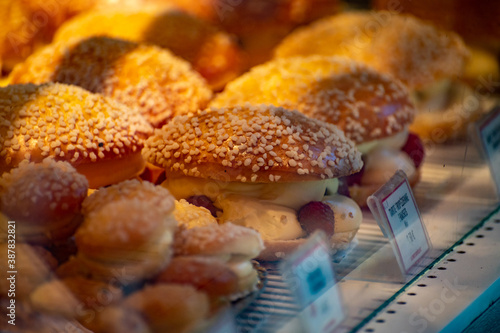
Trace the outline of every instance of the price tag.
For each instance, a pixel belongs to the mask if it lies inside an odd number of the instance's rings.
[[[317,230],[308,240],[308,241],[286,260],[281,265],[281,270],[285,279],[296,298],[301,310],[299,317],[304,327],[307,332],[330,332],[341,323],[345,315],[343,311],[341,297],[335,281],[331,260],[330,252],[330,248],[327,244],[326,237],[323,232]]]
[[[402,170],[398,170],[392,178],[387,183],[371,196],[367,200],[369,207],[385,236],[389,238],[402,272],[406,275],[412,266],[416,264],[431,248],[431,243],[421,217],[406,175]]]
[[[498,195],[500,198],[500,107],[495,107],[488,115],[477,123],[476,129],[481,142],[481,147],[484,154],[488,161],[492,177],[494,179],[496,186]]]

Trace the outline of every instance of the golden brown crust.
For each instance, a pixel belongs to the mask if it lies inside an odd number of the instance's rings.
[[[239,258],[248,260],[254,258],[263,250],[264,246],[259,233],[252,229],[232,224],[231,222],[220,225],[215,224],[202,227],[195,227],[190,229],[180,228],[176,235],[174,242],[174,251],[175,255],[197,255],[220,256],[236,256]]]
[[[438,29],[427,23],[410,15],[398,15],[397,13],[380,11],[382,12],[351,12],[329,17],[318,21],[309,26],[297,30],[286,38],[277,48],[275,52],[276,57],[306,56],[316,54],[345,56],[369,65],[379,71],[390,74],[400,79],[412,89],[432,82],[441,78],[455,76],[461,74],[468,53],[463,42],[459,36],[452,32]]]
[[[190,15],[170,8],[165,10],[129,10],[119,9],[95,11],[82,15],[68,22],[59,29],[55,37],[55,41],[67,41],[75,37],[82,39],[93,36],[109,36],[144,43],[153,44],[170,50],[175,54],[191,63],[195,69],[206,79],[212,88],[219,89],[227,82],[238,75],[244,66],[243,54],[234,38],[214,25]]]
[[[254,104],[264,103],[298,110],[310,117],[334,124],[344,131],[346,136],[357,143],[375,140],[389,136],[401,131],[412,122],[415,111],[406,87],[396,79],[377,72],[359,63],[341,57],[312,56],[278,59],[254,68],[248,73],[229,83],[224,90],[211,102],[211,106],[225,106],[241,104],[247,102]]]
[[[42,83],[50,81],[76,85],[95,93],[103,94],[139,111],[153,126],[160,127],[175,115],[197,110],[206,106],[211,97],[211,91],[202,78],[191,67],[187,62],[175,56],[167,50],[150,45],[143,45],[133,42],[105,37],[94,37],[85,40],[75,39],[65,42],[50,45],[31,56],[24,62],[16,67],[9,77],[11,83]]]
[[[277,107],[261,105],[257,106],[243,105],[244,106],[204,110],[192,115],[177,117],[147,140],[143,155],[148,162],[165,167],[168,177],[183,175],[225,181],[254,182],[260,183],[317,180],[350,174],[360,169],[362,164],[360,154],[356,149],[353,142],[347,139],[341,131],[333,125],[325,124],[307,117],[298,112],[293,112]]]
[[[209,314],[209,301],[207,295],[198,291],[192,286],[173,284],[158,284],[153,286],[148,286],[141,290],[130,295],[124,302],[124,306],[135,310],[139,312],[145,317],[152,331],[157,332],[189,332],[205,321]]]
[[[143,144],[142,136],[151,131],[149,124],[136,112],[99,95],[93,94],[78,87],[54,83],[38,85],[29,84],[19,85],[11,85],[0,89],[0,146],[2,150],[0,157],[0,172],[5,172],[15,167],[24,160],[39,162],[50,156],[57,160],[68,161],[75,167],[86,164],[93,164],[98,166],[99,162],[126,158],[140,151]],[[91,177],[87,177],[89,181],[90,187],[95,186]],[[125,179],[135,176],[137,174],[128,174]],[[138,162],[143,166],[144,162],[139,159]]]

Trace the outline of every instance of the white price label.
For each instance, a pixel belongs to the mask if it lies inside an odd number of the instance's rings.
[[[284,277],[302,310],[299,315],[300,320],[308,332],[331,332],[344,318],[344,314],[340,294],[336,285],[328,245],[327,247],[324,233],[320,232],[315,232],[304,245],[285,261],[281,264],[281,269]]]
[[[500,196],[500,107],[496,107],[483,119],[478,124],[477,128],[482,145],[483,150],[489,163],[491,173],[496,185],[498,195]]]
[[[410,269],[414,265],[428,252],[431,247],[431,243],[422,220],[410,186],[406,176],[403,171],[399,170],[387,183],[368,199],[368,205],[385,235],[389,238],[398,262],[402,271],[406,274]]]

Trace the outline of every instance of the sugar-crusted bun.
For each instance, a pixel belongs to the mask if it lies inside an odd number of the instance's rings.
[[[59,242],[63,242],[72,235],[82,220],[80,212],[82,203],[87,195],[88,182],[84,175],[79,174],[68,162],[58,161],[48,158],[37,164],[24,162],[9,172],[2,175],[0,179],[0,211],[16,222],[16,239],[36,244],[49,245]]]
[[[67,161],[74,166],[77,171],[87,177],[91,188],[112,184],[138,175],[143,170],[145,163],[141,155],[144,135],[151,132],[151,127],[142,116],[135,111],[100,95],[91,93],[79,87],[55,83],[48,83],[40,85],[28,84],[11,85],[0,89],[0,144],[2,148],[2,156],[0,156],[0,172],[8,171],[17,166],[23,161],[41,162],[46,157]]]
[[[242,104],[247,102],[253,104],[265,103],[297,110],[312,118],[338,126],[348,138],[358,144],[391,136],[405,129],[412,121],[416,111],[410,99],[409,92],[401,82],[355,61],[340,57],[315,55],[315,56],[277,59],[256,67],[227,85],[224,91],[217,96],[209,105],[218,107]]]
[[[50,81],[76,85],[94,93],[99,93],[139,111],[154,127],[160,127],[175,115],[195,111],[206,106],[212,95],[210,88],[197,72],[192,69],[189,63],[166,50],[152,45],[147,45],[124,40],[100,36],[82,40],[76,38],[66,42],[51,44],[28,58],[25,62],[17,65],[9,77],[11,83],[42,83]]]
[[[147,140],[143,155],[149,162],[166,168],[167,177],[186,176],[226,181],[261,183],[318,180],[345,175],[358,171],[362,165],[361,158],[352,141],[348,140],[337,127],[308,118],[300,113],[273,106],[261,105],[256,106],[244,105],[232,107],[206,110],[190,115],[177,117]]]
[[[400,15],[396,13],[383,11],[377,12],[363,11],[344,13],[322,19],[306,27],[300,28],[285,38],[275,51],[275,56],[280,58],[287,57],[312,55],[316,54],[345,56],[368,65],[381,72],[390,74],[399,79],[411,88],[417,88],[443,78],[456,76],[462,73],[464,64],[468,54],[465,45],[459,36],[450,31],[444,31],[410,15]]]

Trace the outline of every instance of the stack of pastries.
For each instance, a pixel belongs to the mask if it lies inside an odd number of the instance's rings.
[[[342,13],[290,32],[296,26],[338,11],[337,1],[314,0],[309,2],[290,0],[232,2],[205,0],[195,6],[187,0],[139,0],[130,2],[155,4],[154,11],[147,7],[102,8],[97,0],[80,1],[88,11],[68,21],[57,31],[50,25],[53,43],[42,48],[30,44],[20,57],[2,57],[9,64],[6,85],[0,89],[0,247],[8,247],[8,220],[16,221],[18,280],[20,324],[15,329],[26,332],[67,327],[86,332],[201,332],[211,325],[219,308],[254,292],[260,280],[253,260],[274,261],[285,259],[319,229],[327,236],[332,252],[352,248],[362,220],[365,201],[399,169],[404,169],[412,186],[418,185],[425,144],[418,138],[454,137],[464,126],[450,127],[447,113],[420,111],[428,105],[449,100],[464,88],[460,78],[468,53],[460,37],[413,18],[388,12]],[[435,117],[447,118],[436,127]],[[475,109],[466,120],[476,119]],[[8,289],[4,278],[0,290]]]

